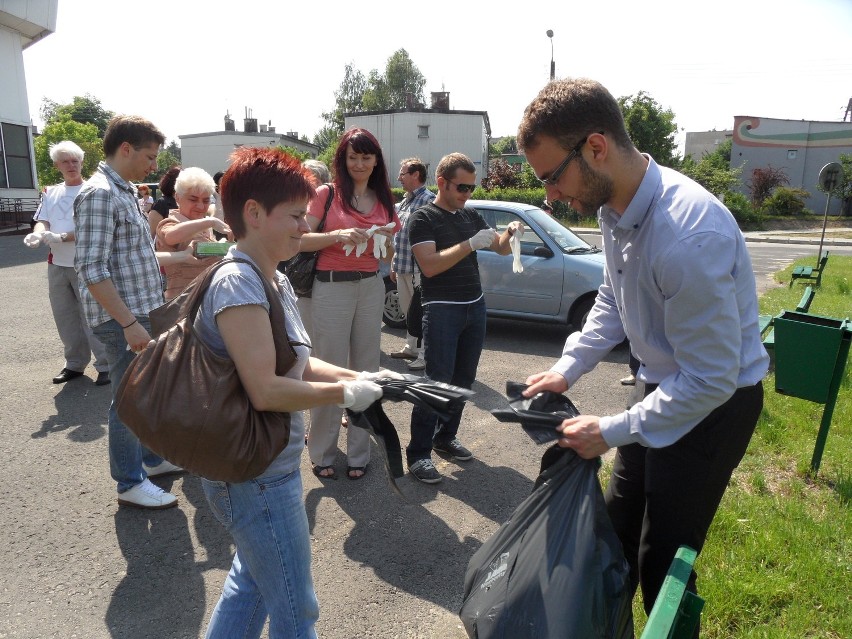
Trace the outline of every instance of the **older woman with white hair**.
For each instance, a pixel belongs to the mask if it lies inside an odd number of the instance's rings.
[[[64,348],[65,365],[56,377],[52,380],[54,384],[60,384],[81,376],[94,353],[97,376],[95,383],[100,386],[110,384],[105,348],[92,333],[83,316],[77,274],[74,267],[75,245],[75,229],[73,217],[73,203],[83,184],[82,167],[84,152],[76,143],[65,140],[50,146],[50,158],[63,177],[63,182],[48,188],[34,217],[35,225],[32,232],[24,238],[24,243],[32,249],[42,245],[49,245],[48,264],[48,293],[55,324]]]
[[[156,240],[157,251],[183,251],[193,242],[215,241],[212,230],[232,237],[231,230],[225,222],[213,216],[208,215],[215,186],[213,178],[203,169],[196,167],[182,169],[175,183],[175,198],[178,208],[170,211],[168,216],[157,225]],[[165,296],[167,300],[174,299],[199,274],[219,258],[207,258],[189,264],[181,263],[164,266],[166,277],[166,289]]]

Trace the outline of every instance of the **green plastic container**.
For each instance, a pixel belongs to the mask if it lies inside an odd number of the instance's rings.
[[[776,389],[778,393],[826,404],[848,320],[844,320],[790,311],[785,311],[774,320]]]
[[[224,257],[227,253],[229,248],[235,244],[232,242],[200,242],[195,245],[194,251],[195,257]]]

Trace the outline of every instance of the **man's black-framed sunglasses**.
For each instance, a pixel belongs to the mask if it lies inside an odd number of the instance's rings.
[[[464,193],[473,192],[476,188],[477,184],[471,184],[455,183],[450,180],[445,178],[447,182],[455,186],[457,191],[460,193]]]
[[[566,169],[572,160],[578,155],[588,139],[588,134],[579,141],[566,158],[551,174],[551,175],[545,178],[537,178],[542,185],[551,186],[555,186]],[[603,130],[598,133],[603,134]]]

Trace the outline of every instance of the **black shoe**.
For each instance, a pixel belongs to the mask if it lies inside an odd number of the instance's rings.
[[[53,378],[52,382],[55,384],[61,384],[78,377],[83,376],[83,372],[71,370],[67,368],[63,368],[57,376]]]
[[[101,386],[110,384],[110,377],[108,371],[100,371],[98,373],[96,381],[94,382],[96,386]]]
[[[428,458],[419,460],[410,465],[409,470],[414,477],[420,481],[425,483],[432,484],[441,482],[442,478],[440,474],[435,467],[431,459]]]
[[[433,441],[433,449],[437,452],[446,454],[458,461],[465,461],[470,460],[473,456],[472,452],[467,449],[461,444],[457,438],[445,441],[437,440]]]

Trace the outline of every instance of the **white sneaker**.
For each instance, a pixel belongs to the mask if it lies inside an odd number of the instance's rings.
[[[416,359],[412,361],[407,364],[409,370],[421,370],[425,369],[426,365],[425,359],[421,357],[417,357]]]
[[[156,466],[152,467],[143,464],[143,468],[147,474],[148,477],[154,477],[184,472],[184,469],[165,460]]]
[[[418,355],[417,350],[406,344],[401,350],[393,353],[391,353],[391,358],[398,359],[416,359]]]
[[[177,497],[161,489],[146,479],[141,483],[126,491],[118,495],[118,504],[141,508],[152,509],[163,509],[172,507],[177,505]]]

